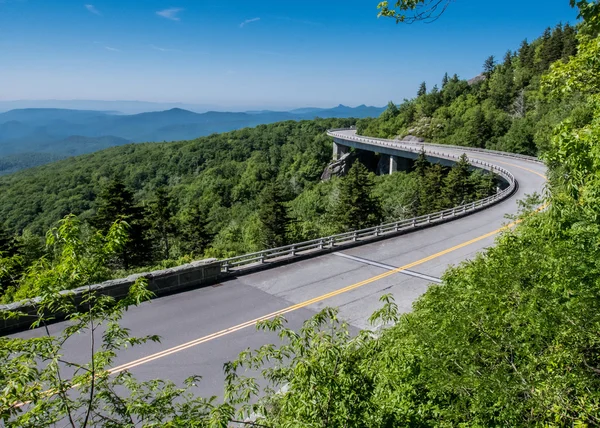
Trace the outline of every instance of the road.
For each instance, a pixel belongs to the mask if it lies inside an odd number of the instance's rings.
[[[264,344],[277,342],[274,336],[254,330],[256,320],[283,314],[292,327],[299,327],[303,321],[327,306],[338,307],[342,318],[349,322],[353,331],[369,327],[368,318],[372,312],[380,307],[379,296],[389,293],[393,294],[401,311],[410,312],[412,303],[424,293],[432,282],[436,282],[448,267],[472,258],[479,252],[492,245],[501,227],[509,222],[504,216],[518,212],[517,200],[535,192],[542,193],[545,185],[545,167],[538,163],[448,147],[435,150],[454,155],[466,152],[469,156],[496,164],[510,171],[520,184],[517,192],[509,199],[478,213],[430,228],[389,239],[235,278],[217,285],[160,298],[131,309],[125,314],[122,324],[131,330],[132,335],[158,334],[162,341],[128,349],[118,356],[116,371],[128,369],[140,380],[159,378],[180,382],[190,375],[203,375],[199,393],[206,395],[222,395],[223,364],[247,348],[255,349]],[[65,344],[65,353],[74,360],[89,361],[88,338],[75,336]],[[43,334],[38,329],[13,335],[21,337],[35,337]],[[64,322],[50,326],[52,333],[64,329]],[[409,271],[398,273],[396,268],[403,267]]]

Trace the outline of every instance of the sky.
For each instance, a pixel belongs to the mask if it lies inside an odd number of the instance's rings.
[[[521,41],[538,37],[546,27],[562,22],[576,23],[576,12],[570,8],[568,0],[456,0],[437,21],[427,24],[397,24],[391,19],[377,18],[377,0],[0,0],[0,100],[133,100],[211,105],[226,109],[286,109],[296,107],[329,107],[341,104],[355,106],[361,104],[382,106],[391,100],[397,102],[414,97],[420,81],[426,81],[430,87],[440,82],[445,71],[467,79],[480,73],[484,61],[490,54],[502,58],[507,49],[517,49]]]

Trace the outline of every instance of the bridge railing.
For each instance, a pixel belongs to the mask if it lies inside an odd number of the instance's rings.
[[[220,261],[222,272],[227,273],[246,266],[263,264],[272,261],[277,261],[318,252],[331,251],[334,247],[349,245],[359,242],[380,239],[385,236],[392,236],[405,233],[413,229],[428,227],[434,224],[448,221],[482,210],[507,198],[515,192],[518,184],[512,173],[504,168],[478,159],[470,159],[470,164],[492,172],[502,177],[509,184],[505,189],[491,196],[441,211],[412,218],[395,221],[363,229],[324,237],[225,259]],[[420,152],[421,147],[409,146],[386,140],[378,139],[375,144],[412,152]],[[439,152],[424,146],[425,153],[435,157],[456,161],[461,156]],[[327,134],[343,139],[359,141],[371,144],[368,138],[336,134],[333,129]]]

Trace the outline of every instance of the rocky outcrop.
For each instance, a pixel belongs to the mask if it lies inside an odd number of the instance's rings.
[[[327,166],[322,174],[321,179],[322,181],[326,181],[330,179],[334,176],[341,177],[346,175],[352,165],[354,158],[354,153],[345,153],[337,160],[332,162]]]

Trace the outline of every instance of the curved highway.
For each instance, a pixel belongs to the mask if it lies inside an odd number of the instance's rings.
[[[199,392],[204,395],[222,395],[224,363],[233,359],[246,348],[254,349],[266,343],[277,343],[276,337],[255,330],[254,326],[257,320],[284,314],[292,327],[298,327],[305,320],[328,305],[338,307],[341,315],[356,330],[368,327],[368,316],[380,307],[379,296],[392,293],[401,311],[410,311],[412,303],[425,292],[430,283],[437,282],[447,267],[471,258],[477,253],[492,245],[501,228],[509,222],[504,216],[517,213],[517,200],[535,192],[544,193],[546,167],[539,162],[462,148],[386,140],[387,144],[411,145],[417,149],[422,147],[449,155],[467,154],[470,159],[488,162],[511,171],[519,184],[514,195],[502,202],[468,216],[400,236],[241,276],[216,285],[157,299],[126,311],[122,324],[134,335],[158,334],[162,343],[154,343],[128,349],[120,354],[114,371],[130,370],[139,380],[159,378],[169,379],[179,383],[192,374],[204,376]],[[77,336],[65,343],[66,357],[81,362],[89,360],[88,338]],[[356,138],[354,130],[335,131],[335,138]],[[13,335],[21,337],[33,337],[43,334],[38,329]],[[49,327],[54,332],[60,331],[65,323],[58,323]],[[372,144],[379,144],[382,140],[371,140]]]

